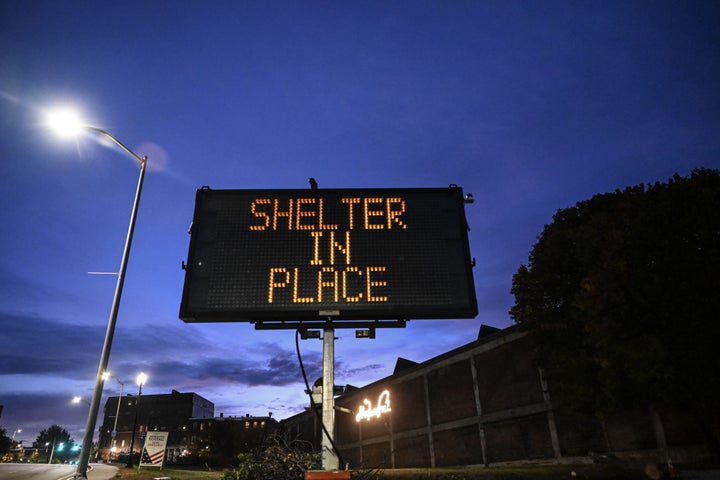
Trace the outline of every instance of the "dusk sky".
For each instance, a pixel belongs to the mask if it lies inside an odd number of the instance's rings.
[[[161,1],[3,0],[0,4],[0,337],[0,426],[29,446],[41,430],[58,423],[80,443],[87,415],[87,404],[72,405],[72,396],[91,397],[115,285],[115,276],[87,274],[118,271],[138,174],[137,161],[90,134],[68,141],[53,136],[42,123],[48,109],[73,105],[90,124],[106,129],[149,162],[108,370],[126,383],[126,393],[138,393],[133,379],[143,370],[149,377],[142,393],[195,392],[214,403],[216,415],[272,415],[282,420],[309,404],[295,352],[294,331],[257,331],[247,323],[186,324],[178,318],[196,189],[206,185],[216,189],[308,188],[308,177],[315,177],[320,188],[443,187],[456,183],[477,200],[466,208],[479,314],[468,320],[411,320],[405,329],[378,330],[375,340],[355,339],[353,330],[336,331],[336,384],[362,386],[391,374],[398,357],[420,362],[475,340],[480,326],[510,327],[511,277],[526,260],[537,236],[557,211],[595,194],[690,173],[695,168],[720,168],[720,3],[713,1]],[[300,345],[311,383],[321,375],[322,341],[305,339]],[[119,393],[119,383],[109,379],[101,402]]]

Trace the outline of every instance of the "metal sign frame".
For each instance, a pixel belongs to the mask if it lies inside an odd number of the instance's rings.
[[[250,322],[258,329],[337,328],[403,328],[408,319],[475,318],[477,310],[462,189],[453,185],[447,188],[267,190],[214,190],[204,187],[197,192],[185,277],[180,317],[185,322]]]

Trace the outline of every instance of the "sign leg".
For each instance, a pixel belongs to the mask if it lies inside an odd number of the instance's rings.
[[[330,328],[324,330],[323,349],[323,384],[322,407],[322,420],[328,434],[323,434],[321,443],[322,453],[322,465],[324,470],[338,470],[338,459],[332,445],[334,439],[335,427],[334,404],[334,329]]]

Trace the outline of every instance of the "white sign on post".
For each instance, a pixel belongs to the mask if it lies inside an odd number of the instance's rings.
[[[148,432],[146,438],[139,466],[138,468],[145,466],[150,466],[162,468],[164,460],[168,436],[168,432]]]

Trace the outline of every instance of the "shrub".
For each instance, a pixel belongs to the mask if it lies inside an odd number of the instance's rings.
[[[320,468],[320,453],[312,451],[311,445],[307,442],[295,441],[288,443],[278,436],[272,436],[264,447],[254,453],[241,453],[236,456],[239,462],[237,467],[225,472],[222,480],[302,480],[305,471]]]

